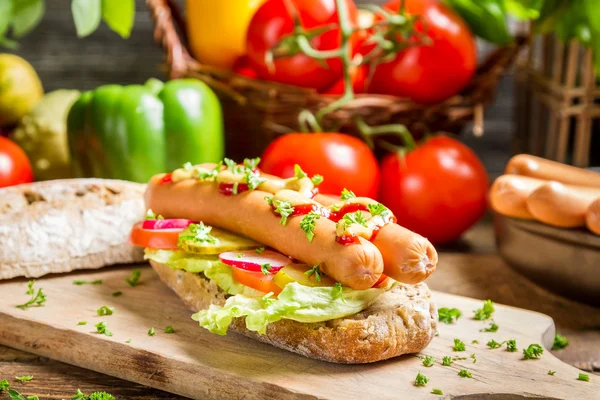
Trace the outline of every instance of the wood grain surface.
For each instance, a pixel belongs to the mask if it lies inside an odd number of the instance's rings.
[[[438,388],[451,395],[512,393],[524,396],[537,395],[549,398],[589,398],[600,390],[600,381],[582,382],[576,380],[578,370],[561,362],[548,352],[541,359],[524,361],[521,352],[509,353],[501,349],[491,350],[484,344],[489,340],[516,339],[519,349],[535,342],[550,347],[554,336],[553,321],[545,315],[498,305],[493,319],[500,327],[497,333],[480,332],[486,323],[469,318],[474,309],[481,306],[482,302],[438,292],[434,297],[440,307],[456,307],[463,311],[464,317],[454,324],[440,326],[439,335],[423,353],[437,357],[438,363],[429,369],[423,366],[418,358],[409,356],[370,365],[347,366],[330,364],[308,359],[234,334],[219,337],[201,329],[190,318],[190,313],[173,293],[166,288],[150,268],[144,267],[141,284],[133,289],[126,286],[125,279],[130,273],[130,268],[109,268],[101,271],[55,276],[39,279],[36,285],[45,289],[49,300],[44,306],[23,311],[14,306],[26,299],[26,280],[13,280],[0,283],[0,319],[0,343],[41,355],[194,398],[315,398],[361,398],[371,395],[381,398],[395,398],[400,391],[410,398],[431,398],[431,388]],[[419,370],[431,379],[426,388],[413,386],[412,382]],[[104,320],[114,335],[109,337],[95,333],[94,324]],[[439,363],[444,355],[467,357],[457,361],[450,367],[442,367]],[[461,338],[467,345],[467,352],[452,352],[453,338]],[[102,304],[115,307],[114,315],[99,317],[95,312]],[[74,286],[73,279],[102,280],[102,285]],[[466,369],[474,375],[472,379],[456,376],[459,369]],[[177,333],[169,335],[164,333],[164,327],[173,325]],[[123,296],[112,297],[111,292],[122,289]],[[153,326],[158,334],[151,337],[147,332]],[[30,382],[22,385],[22,392],[27,393]],[[78,326],[77,321],[88,320],[88,325]],[[557,371],[555,376],[547,375],[548,369]],[[477,363],[468,357],[474,353]]]

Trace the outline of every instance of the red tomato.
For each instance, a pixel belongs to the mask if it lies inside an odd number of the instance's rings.
[[[25,183],[33,182],[33,173],[31,165],[25,153],[17,144],[6,138],[0,136],[0,188]]]
[[[386,155],[382,161],[381,170],[380,201],[392,210],[397,218],[399,224],[426,237],[434,244],[449,242],[459,238],[461,234],[478,221],[485,212],[487,205],[488,177],[482,163],[471,149],[458,141],[445,136],[438,136],[428,140],[414,151],[408,153],[403,160],[401,155],[393,153]]]
[[[258,78],[258,74],[252,67],[249,60],[248,55],[243,55],[245,56],[238,57],[234,63],[231,70],[237,74],[245,76],[254,79]]]
[[[369,71],[369,67],[365,65],[359,66],[354,66],[350,68],[350,74],[352,82],[353,88],[355,94],[365,93],[365,80],[367,79]],[[344,92],[344,81],[343,77],[322,93],[327,94],[342,95]]]
[[[179,235],[184,229],[146,229],[142,228],[142,224],[141,222],[134,225],[130,234],[130,243],[136,246],[148,248],[165,249],[179,249],[178,245]]]
[[[268,146],[262,155],[261,168],[264,172],[286,178],[294,176],[294,165],[299,164],[310,177],[318,173],[323,176],[324,180],[319,187],[320,193],[339,195],[344,187],[351,190],[358,196],[376,198],[379,181],[379,168],[375,157],[369,147],[362,141],[355,137],[339,133],[290,133],[279,137]]]
[[[417,22],[416,30],[427,33],[433,44],[411,47],[401,52],[391,61],[379,64],[376,68],[369,87],[369,92],[407,97],[418,103],[428,104],[440,102],[454,95],[464,88],[472,78],[477,66],[477,53],[474,38],[465,22],[450,8],[436,0],[404,0],[407,14],[422,16],[422,22]],[[383,6],[389,10],[398,12],[400,0],[394,0]]]
[[[323,90],[331,85],[342,76],[342,62],[338,59],[327,60],[326,64],[302,54],[298,54],[291,57],[284,57],[274,60],[274,68],[270,71],[265,60],[266,53],[278,44],[284,36],[292,33],[294,29],[294,15],[298,16],[304,29],[311,29],[338,23],[338,17],[334,0],[267,0],[257,11],[249,25],[247,36],[247,50],[252,65],[260,77],[264,79],[298,86],[314,88],[318,90]],[[320,50],[329,50],[339,48],[341,41],[339,28],[334,28],[311,39],[311,43],[314,48]],[[349,8],[351,24],[355,25],[357,16],[356,5],[350,0],[346,0]]]
[[[261,272],[257,272],[244,270],[240,269],[241,268],[232,267],[232,274],[234,279],[238,282],[254,289],[267,293],[272,292],[276,295],[280,293],[283,290],[273,282],[274,274],[265,275]]]

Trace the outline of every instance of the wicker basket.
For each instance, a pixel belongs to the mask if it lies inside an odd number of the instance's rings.
[[[592,136],[594,132],[600,130],[600,89],[595,76],[592,51],[574,40],[564,44],[553,35],[547,35],[533,38],[528,52],[517,62],[516,71],[517,88],[515,152],[525,152],[581,167],[599,163],[598,150],[600,143],[593,143],[594,139],[600,139],[599,134]]]
[[[155,21],[155,40],[159,41],[167,54],[170,78],[193,77],[206,82],[218,93],[224,110],[225,119],[227,155],[235,159],[260,155],[265,147],[277,136],[298,129],[297,115],[304,109],[314,111],[335,100],[335,96],[318,94],[315,90],[248,78],[217,68],[201,64],[192,57],[186,47],[185,22],[173,0],[146,0]],[[418,105],[407,99],[390,96],[368,94],[358,95],[356,99],[328,117],[325,128],[337,127],[341,131],[356,134],[353,122],[355,116],[359,115],[370,125],[397,123],[405,124],[417,137],[425,132],[444,131],[458,133],[466,122],[475,120],[475,133],[482,133],[483,117],[483,107],[493,100],[498,81],[504,71],[512,64],[525,40],[519,37],[513,45],[495,49],[479,67],[471,83],[459,94],[440,104],[429,106]]]

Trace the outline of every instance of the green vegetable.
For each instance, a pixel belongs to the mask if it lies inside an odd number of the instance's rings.
[[[459,339],[457,338],[454,339],[454,343],[453,350],[456,351],[464,351],[466,350],[465,343]]]
[[[79,389],[77,389],[77,393],[70,399],[73,400],[116,400],[115,397],[105,392],[95,392],[90,395],[91,396],[87,396]]]
[[[568,346],[569,342],[568,342],[567,338],[559,333],[556,333],[555,336],[552,348],[552,350],[559,350],[564,348]]]
[[[276,207],[274,211],[281,216],[280,224],[285,226],[287,222],[287,218],[294,212],[294,209],[289,201],[277,200],[276,199],[275,204]]]
[[[10,383],[5,379],[1,381],[0,382],[0,391],[4,391],[8,389],[10,387]]]
[[[132,271],[132,275],[131,278],[126,278],[125,281],[130,285],[128,286],[134,287],[138,285],[139,280],[141,276],[141,270],[139,269],[135,269]]]
[[[356,195],[351,191],[345,188],[344,188],[341,193],[341,200],[346,200],[354,198],[356,198]]]
[[[579,373],[577,380],[579,380],[589,382],[590,380],[589,376],[588,375],[583,373]]]
[[[223,123],[220,104],[214,92],[203,82],[191,79],[173,80],[166,83],[151,78],[145,85],[132,85],[128,86],[108,85],[83,93],[70,110],[67,123],[69,145],[76,176],[91,176],[147,182],[151,176],[164,171],[177,169],[186,162],[197,164],[205,162],[217,162],[222,159],[224,146]]]
[[[436,360],[437,359],[433,356],[423,356],[425,357],[420,357],[421,361],[422,359],[422,363],[425,367],[429,367],[433,366]]]
[[[151,336],[155,336],[156,334],[154,327],[150,328],[148,331],[148,335]]]
[[[490,340],[487,344],[487,346],[493,349],[501,347],[504,342],[500,343],[495,341],[496,340]]]
[[[424,386],[428,383],[429,379],[424,375],[419,372],[418,373],[414,382],[414,386]]]
[[[39,396],[29,396],[25,397],[18,392],[18,391],[13,389],[9,389],[8,391],[8,395],[10,400],[39,400]]]
[[[549,370],[547,374],[553,376],[555,375],[556,371],[550,370]]]
[[[471,378],[472,378],[472,374],[466,370],[465,369],[461,369],[458,373],[458,376],[462,377]]]
[[[97,332],[97,333],[106,335],[107,336],[111,336],[113,335],[112,332],[108,331],[107,329],[107,325],[103,322],[99,322],[99,323],[95,325]]]
[[[79,321],[77,325],[87,325],[87,321]]]
[[[455,308],[450,309],[448,308],[441,308],[438,310],[439,320],[439,321],[448,324],[450,324],[455,321],[462,315],[461,311]]]
[[[494,312],[495,311],[494,307],[494,303],[490,300],[484,300],[482,309],[474,310],[475,315],[473,319],[480,320],[484,320],[489,319]]]
[[[439,389],[437,389],[433,388],[431,393],[434,394],[439,395],[443,395],[443,391]]]
[[[107,305],[103,306],[97,310],[97,314],[100,316],[105,316],[112,315],[114,312],[114,308],[109,306],[105,306]]]
[[[31,299],[25,303],[17,306],[16,307],[26,311],[30,306],[36,306],[41,307],[46,301],[46,296],[43,292],[43,290],[41,287],[37,292],[37,294],[34,294],[35,292],[33,287],[36,280],[30,280],[28,283],[28,289],[25,294],[31,295]]]
[[[524,359],[538,359],[543,353],[543,348],[538,344],[531,344],[527,349],[523,349],[523,353]]]
[[[324,179],[322,175],[316,174],[311,178],[311,180],[314,186],[316,186],[320,185],[323,181]]]
[[[315,282],[320,283],[321,281],[321,275],[320,268],[320,264],[317,264],[307,271],[304,274],[308,276],[309,277],[313,275],[314,273],[315,277]]]
[[[499,327],[496,323],[492,322],[490,325],[490,327],[479,330],[482,332],[498,332],[496,331],[500,328]]]
[[[305,232],[309,242],[312,242],[314,235],[314,231],[316,224],[316,219],[320,219],[320,215],[314,211],[311,211],[303,217],[300,224],[301,229]]]
[[[19,382],[25,382],[30,381],[34,378],[33,377],[32,375],[25,375],[27,376],[15,377],[15,380]]]
[[[510,352],[514,352],[518,351],[516,341],[515,339],[511,339],[506,342],[506,351]]]
[[[165,333],[170,334],[175,333],[175,331],[173,327],[171,326],[167,326],[165,329]]]
[[[270,264],[268,263],[266,263],[261,265],[261,272],[265,275],[269,275],[270,272],[272,268]]]
[[[507,15],[505,7],[505,0],[444,0],[444,2],[456,11],[465,21],[469,26],[474,34],[479,37],[490,42],[501,45],[505,45],[511,43],[513,39],[509,31],[506,19]]]

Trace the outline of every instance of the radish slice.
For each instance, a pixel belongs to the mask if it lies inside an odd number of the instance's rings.
[[[261,271],[261,266],[268,263],[270,267],[268,270],[272,275],[285,266],[291,264],[292,260],[288,257],[282,254],[272,250],[265,250],[258,255],[255,250],[245,250],[247,251],[231,252],[224,252],[219,255],[220,260],[225,264],[238,268],[250,271]]]
[[[184,229],[191,224],[198,222],[186,219],[165,219],[163,220],[144,220],[142,224],[142,228],[147,229],[153,230],[166,229]]]

